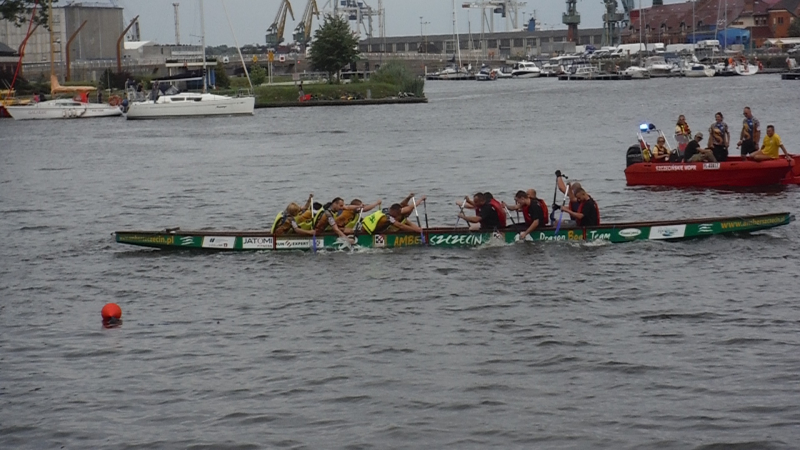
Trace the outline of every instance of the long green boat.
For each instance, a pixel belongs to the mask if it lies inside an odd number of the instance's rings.
[[[679,240],[737,233],[747,233],[789,224],[794,220],[794,215],[786,212],[769,214],[702,219],[647,222],[611,223],[593,227],[560,229],[557,234],[554,227],[547,227],[536,230],[525,239],[531,241],[561,241],[565,242],[602,241],[617,243],[647,240]],[[349,244],[333,233],[313,237],[290,235],[275,236],[264,230],[228,231],[200,230],[182,230],[178,227],[155,231],[118,231],[114,233],[117,243],[164,249],[199,249],[229,251],[298,250],[339,250],[351,248]],[[371,235],[361,234],[355,236],[356,246],[366,248],[392,248],[428,246],[435,247],[473,247],[491,244],[509,244],[518,241],[518,230],[470,231],[465,228],[429,228],[420,233],[397,232]]]

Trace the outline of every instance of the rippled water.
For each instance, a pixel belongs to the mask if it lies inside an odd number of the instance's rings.
[[[45,122],[0,121],[0,231],[0,448],[374,448],[796,449],[800,423],[800,308],[797,304],[797,223],[752,236],[674,243],[640,242],[623,245],[536,243],[473,250],[417,249],[311,254],[157,252],[116,245],[109,234],[116,229],[171,227],[266,228],[281,207],[314,191],[315,197],[397,201],[411,191],[427,195],[431,226],[454,223],[456,198],[481,189],[510,200],[515,190],[535,187],[549,202],[556,168],[581,181],[602,207],[603,220],[643,220],[800,210],[798,187],[748,191],[630,189],[624,184],[624,153],[642,119],[667,127],[683,112],[694,130],[705,130],[719,109],[737,130],[743,105],[750,105],[763,124],[774,123],[791,153],[800,151],[797,84],[774,76],[728,79],[566,83],[550,79],[483,83],[428,82],[428,105],[259,110],[253,118],[128,122],[116,120]],[[124,314],[121,328],[102,329],[99,311],[106,302],[118,302]]]

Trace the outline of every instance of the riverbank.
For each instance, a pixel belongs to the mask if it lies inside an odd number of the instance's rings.
[[[362,105],[377,105],[400,104],[411,104],[428,103],[427,97],[392,97],[394,98],[372,99],[352,99],[330,100],[316,100],[283,102],[263,103],[256,102],[255,109],[271,108],[292,107],[306,107],[329,106]]]

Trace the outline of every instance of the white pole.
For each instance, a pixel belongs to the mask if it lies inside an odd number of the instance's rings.
[[[204,7],[203,0],[200,0],[199,6],[200,6],[201,33],[202,57],[202,65],[203,87],[203,93],[207,92],[206,62],[206,53],[205,32],[204,11]]]

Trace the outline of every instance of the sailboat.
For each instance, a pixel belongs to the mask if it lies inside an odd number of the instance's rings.
[[[51,84],[51,95],[81,93],[80,99],[57,99],[32,103],[20,106],[4,106],[9,115],[16,120],[47,119],[65,119],[111,117],[122,115],[121,108],[107,104],[96,104],[88,103],[88,93],[97,90],[92,86],[61,86],[55,74],[54,57],[54,47],[52,14],[52,0],[50,0],[48,6],[50,46]]]
[[[203,93],[179,93],[172,95],[161,95],[154,99],[130,103],[126,116],[127,119],[149,119],[183,117],[215,116],[222,115],[254,115],[255,96],[232,97],[207,93],[208,79],[206,75],[206,58],[205,29],[203,0],[199,1],[201,26],[203,69]]]

